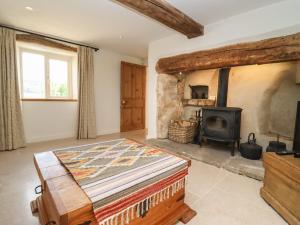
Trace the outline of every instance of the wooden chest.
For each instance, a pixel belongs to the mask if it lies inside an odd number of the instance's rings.
[[[39,153],[34,155],[34,162],[41,182],[42,194],[34,201],[31,204],[33,212],[38,211],[41,225],[96,225],[97,223],[94,215],[91,201],[89,199],[74,180],[73,178],[52,152],[46,152],[44,153]],[[130,222],[130,225],[173,225],[179,220],[186,223],[197,214],[184,203],[185,190],[183,188],[172,197],[163,201],[158,205],[150,209],[144,217],[140,218],[136,218]]]
[[[297,159],[292,156],[280,156],[274,153],[265,153],[263,157],[265,170],[264,184],[261,190],[261,195],[265,200],[268,203],[291,225],[300,225],[300,159]]]

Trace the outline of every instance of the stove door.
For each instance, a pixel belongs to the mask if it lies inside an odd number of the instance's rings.
[[[217,139],[230,139],[232,135],[231,134],[230,129],[230,125],[228,119],[222,116],[213,115],[208,117],[207,117],[204,122],[204,130],[205,136],[211,137],[215,137]]]

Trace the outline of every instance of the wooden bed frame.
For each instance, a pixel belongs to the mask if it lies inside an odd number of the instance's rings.
[[[91,202],[75,181],[71,175],[60,162],[54,154],[53,152],[46,152],[42,153],[38,153],[34,155],[34,163],[42,185],[36,188],[36,193],[41,195],[35,200],[31,202],[31,207],[32,213],[38,213],[40,222],[41,225],[96,225],[98,224],[94,216],[92,204]],[[173,225],[180,221],[186,225],[197,213],[184,203],[185,192],[184,188],[176,193],[173,197],[165,200],[156,206],[152,208],[142,217],[133,219],[128,225]],[[189,166],[191,165],[191,161],[189,159]]]

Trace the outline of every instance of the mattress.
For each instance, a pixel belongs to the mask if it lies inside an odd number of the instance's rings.
[[[148,210],[173,195],[185,186],[185,180],[188,173],[188,161],[151,146],[141,144],[131,140],[125,139],[114,140],[55,150],[54,153],[61,162],[69,171],[75,180],[92,202],[95,216],[100,225],[113,225],[121,221],[121,224],[127,224],[134,218],[143,216]]]

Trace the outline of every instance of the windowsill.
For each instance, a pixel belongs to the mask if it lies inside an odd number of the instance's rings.
[[[49,102],[76,102],[79,100],[75,99],[36,99],[24,98],[20,100],[23,101],[34,101]]]

